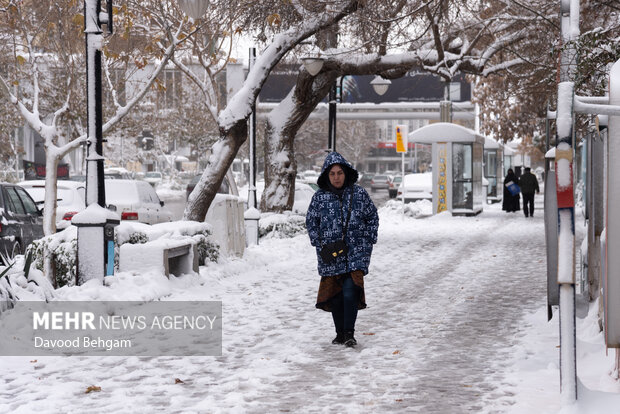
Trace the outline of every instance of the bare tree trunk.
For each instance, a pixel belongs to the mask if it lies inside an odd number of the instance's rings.
[[[297,169],[294,150],[294,140],[299,130],[316,106],[327,93],[338,74],[334,72],[328,72],[313,78],[305,72],[300,72],[296,86],[289,94],[272,112],[273,116],[268,116],[264,147],[265,161],[265,188],[261,201],[261,211],[268,212],[280,212],[293,209],[295,180]],[[277,124],[279,118],[285,121],[281,124]]]
[[[46,147],[46,165],[45,188],[45,194],[51,194],[51,197],[45,197],[44,201],[43,216],[43,227],[44,235],[47,236],[53,235],[56,231],[56,226],[57,190],[57,168],[60,160],[56,152]]]
[[[221,131],[222,137],[212,146],[212,153],[209,157],[206,167],[199,182],[192,193],[190,194],[184,214],[184,220],[203,221],[212,202],[219,188],[239,149],[247,138],[247,120],[240,120],[229,131]]]

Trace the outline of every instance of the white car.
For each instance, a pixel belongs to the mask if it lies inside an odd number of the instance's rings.
[[[294,202],[292,212],[304,215],[306,214],[312,197],[316,190],[309,184],[300,182],[296,182],[295,189]],[[257,181],[256,188],[256,193],[257,203],[260,205],[262,194],[264,190],[264,181]],[[247,204],[248,194],[248,187],[244,186],[239,189],[239,195]]]
[[[161,172],[157,172],[151,171],[145,173],[143,180],[152,185],[152,186],[156,186],[162,182],[163,178],[163,176]]]
[[[164,205],[157,195],[153,187],[147,182],[138,180],[106,179],[105,183],[106,203],[110,206],[116,206],[116,211],[120,216],[122,220],[133,220],[148,224],[153,224],[172,221],[172,214]]]
[[[423,173],[407,174],[403,177],[403,181],[398,188],[397,198],[401,198],[404,194],[404,203],[425,199],[432,199],[432,172]]]
[[[315,193],[315,189],[309,185],[305,183],[296,183],[295,189],[294,202],[292,212],[304,215],[306,214],[312,198]]]
[[[71,220],[74,215],[85,209],[85,182],[65,180],[57,180],[57,198],[56,221],[56,226],[57,230],[62,230],[66,228],[71,224]],[[31,196],[39,208],[43,208],[45,195],[45,180],[30,180],[19,183]]]
[[[306,183],[314,183],[316,184],[320,174],[313,170],[305,170],[303,174],[303,178]]]

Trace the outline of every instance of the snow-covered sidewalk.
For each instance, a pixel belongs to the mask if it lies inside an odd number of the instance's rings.
[[[334,335],[330,314],[314,309],[318,281],[315,253],[305,234],[291,239],[267,239],[247,250],[244,258],[224,260],[201,268],[200,274],[169,280],[158,274],[120,274],[112,288],[89,284],[59,291],[62,300],[107,300],[120,297],[126,300],[221,300],[223,304],[223,355],[219,357],[0,357],[0,412],[25,413],[89,412],[174,413],[270,413],[274,412],[317,413],[348,412],[352,413],[409,412],[440,413],[483,412],[558,412],[559,408],[559,372],[557,368],[557,320],[546,323],[546,297],[544,227],[540,209],[534,219],[526,219],[521,213],[505,214],[499,205],[491,205],[478,217],[452,217],[446,214],[418,220],[386,208],[381,210],[379,236],[366,282],[367,309],[359,312],[356,334],[359,345],[354,350],[330,344]],[[587,344],[589,351],[603,352],[600,343]],[[606,372],[592,372],[588,378],[604,378]],[[88,386],[101,387],[100,391],[86,393]]]

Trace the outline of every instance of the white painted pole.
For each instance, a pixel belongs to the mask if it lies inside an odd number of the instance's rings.
[[[405,205],[404,198],[405,189],[404,185],[405,167],[405,152],[401,153],[402,159],[401,185],[403,186],[403,190],[401,194],[401,197],[403,205],[403,212],[404,210],[404,203]]]
[[[248,246],[259,244],[259,230],[258,230],[260,215],[257,204],[256,187],[256,103],[255,103],[248,122],[250,160],[249,165],[248,200],[248,209],[244,215],[246,231],[246,240]],[[256,49],[250,47],[248,67],[249,72],[254,65],[256,57]]]
[[[561,0],[561,9],[560,14],[563,49],[561,58],[556,123],[557,136],[556,149],[556,192],[558,207],[559,234],[558,239],[558,282],[560,286],[559,302],[560,312],[560,372],[561,402],[563,406],[572,405],[577,399],[576,335],[575,328],[575,276],[574,272],[575,254],[573,164],[574,153],[573,142],[573,119],[574,81],[576,69],[576,51],[574,43],[578,35],[579,11],[579,0]]]

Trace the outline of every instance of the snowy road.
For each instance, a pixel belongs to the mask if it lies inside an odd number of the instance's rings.
[[[201,268],[201,276],[186,276],[171,282],[156,275],[120,275],[117,287],[128,299],[133,288],[137,300],[165,296],[166,300],[223,300],[224,325],[223,355],[219,357],[160,358],[82,357],[0,358],[0,412],[26,413],[87,412],[177,413],[370,412],[476,413],[498,398],[506,405],[512,402],[501,383],[511,349],[521,335],[522,317],[545,304],[544,227],[540,208],[534,219],[525,219],[521,213],[506,214],[495,204],[476,217],[453,217],[442,215],[424,219],[403,218],[398,212],[382,209],[379,239],[366,283],[368,309],[359,313],[356,334],[360,345],[354,350],[330,344],[334,335],[330,315],[313,308],[318,280],[315,255],[305,235],[289,239],[270,239],[247,251],[245,257]],[[88,286],[62,292],[64,299],[110,299],[110,289]],[[101,392],[85,393],[87,386],[101,386]]]

